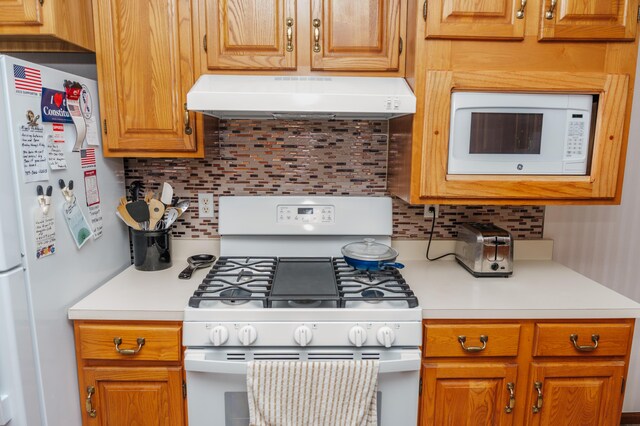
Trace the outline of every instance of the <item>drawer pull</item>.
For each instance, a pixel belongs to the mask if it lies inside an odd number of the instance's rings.
[[[506,413],[510,413],[514,410],[516,400],[515,397],[514,383],[509,382],[508,384],[507,382],[507,389],[509,393],[509,401],[507,405],[505,407],[505,411]]]
[[[185,102],[183,106],[184,106],[184,127],[185,125],[184,131],[186,135],[191,135],[193,131],[191,126],[190,123],[190,117],[189,112],[187,108],[187,103]]]
[[[543,405],[542,383],[542,382],[537,381],[533,384],[538,394],[536,402],[533,406],[532,409],[533,409],[533,413],[538,413],[541,409]]]
[[[552,20],[553,19],[555,15],[554,14],[557,3],[557,0],[551,0],[550,6],[548,10],[545,13],[545,19],[550,20]]]
[[[467,352],[474,353],[483,351],[486,347],[487,346],[488,336],[484,335],[481,335],[479,339],[482,344],[482,346],[465,346],[466,340],[466,336],[462,335],[460,335],[459,337],[458,335],[458,340],[463,350]]]
[[[527,2],[527,0],[521,0],[521,5],[520,9],[516,12],[516,18],[519,19],[523,19],[525,16],[525,9]]]
[[[318,53],[321,51],[320,40],[320,29],[321,21],[318,19],[313,19],[312,24],[314,29],[313,30],[313,35],[314,41],[313,48],[313,52]]]
[[[286,21],[286,40],[287,38],[286,51],[291,53],[294,49],[293,42],[293,30],[294,20],[291,18],[287,18]]]
[[[578,340],[578,335],[576,334],[571,334],[570,339],[573,344],[575,349],[582,352],[591,352],[598,348],[599,336],[598,334],[592,334],[591,337],[592,342],[593,340],[594,345],[590,346],[584,345],[586,346],[580,345],[579,346],[577,342]]]
[[[145,338],[141,337],[137,338],[138,349],[120,349],[119,345],[122,344],[122,338],[120,337],[116,337],[113,339],[114,345],[115,343],[115,348],[118,353],[124,355],[135,355],[141,350],[145,343]]]
[[[96,417],[96,411],[92,406],[92,397],[95,392],[95,387],[93,386],[88,386],[87,389],[87,397],[85,403],[85,409],[88,414],[89,417],[94,418]]]

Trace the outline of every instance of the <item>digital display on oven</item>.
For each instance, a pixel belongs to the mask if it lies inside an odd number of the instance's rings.
[[[298,208],[297,211],[299,215],[307,215],[315,213],[313,208],[303,207],[305,208]]]

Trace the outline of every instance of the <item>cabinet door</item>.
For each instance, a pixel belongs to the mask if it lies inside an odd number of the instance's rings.
[[[27,25],[38,25],[42,23],[41,5],[39,0],[0,0],[0,24]]]
[[[524,39],[525,19],[527,13],[525,0],[491,0],[479,1],[457,0],[444,0],[442,1],[427,1],[425,34],[425,38],[502,39]]]
[[[539,39],[544,40],[554,39],[567,40],[631,40],[635,39],[637,24],[638,6],[636,0],[587,1],[579,0],[543,0]]]
[[[511,425],[513,421],[513,411],[508,412],[506,408],[510,403],[510,387],[515,391],[517,368],[515,364],[500,362],[453,362],[431,363],[423,363],[422,379],[423,378],[421,418],[422,426],[443,425],[455,426],[462,425],[471,426],[500,425]]]
[[[296,48],[297,44],[296,33],[297,24],[296,9],[296,0],[206,0],[205,6],[206,22],[207,51],[206,56],[208,69],[265,70],[284,70],[296,68]]]
[[[193,59],[191,35],[190,2],[178,0],[158,0],[138,1],[116,0],[94,0],[94,19],[96,27],[96,58],[98,66],[100,101],[103,124],[103,139],[105,156],[197,156],[196,139],[193,130],[194,113],[186,114],[186,94],[193,84]]]
[[[527,402],[527,426],[611,426],[618,425],[621,411],[622,383],[625,369],[622,361],[602,362],[534,362],[531,367],[530,382],[531,389]]]
[[[312,0],[311,45],[311,70],[376,71],[393,71],[399,69],[401,26],[401,0]]]
[[[84,385],[81,391],[81,396],[84,400],[83,409],[83,424],[88,425],[110,426],[115,425],[149,425],[178,426],[184,424],[184,418],[182,384],[182,369],[178,367],[88,367],[83,369],[84,375]],[[93,417],[89,415],[90,410],[95,410]]]

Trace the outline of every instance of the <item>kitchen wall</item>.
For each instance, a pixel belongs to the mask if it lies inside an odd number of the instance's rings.
[[[638,258],[640,254],[640,222],[638,218],[640,211],[640,193],[637,189],[640,185],[640,140],[640,61],[637,67],[633,105],[631,115],[628,148],[621,204],[617,206],[552,206],[547,208],[544,236],[554,240],[554,259],[600,283],[640,303],[640,287],[638,283]],[[623,412],[640,412],[640,325],[637,324],[633,342],[628,384],[626,390]]]
[[[165,180],[171,183],[180,197],[190,199],[194,205],[178,222],[174,229],[174,238],[208,238],[217,236],[217,220],[199,218],[197,212],[197,192],[212,192],[216,197],[222,195],[387,195],[386,184],[388,148],[388,123],[384,121],[308,121],[238,120],[220,121],[217,129],[214,120],[206,119],[205,158],[196,160],[184,159],[125,159],[125,166],[127,183],[139,178],[148,184],[149,189],[155,189]],[[544,208],[540,206],[441,206],[434,233],[434,238],[455,238],[457,225],[462,222],[477,221],[492,221],[509,229],[517,239],[536,239],[542,237]],[[393,200],[394,238],[426,238],[432,221],[424,218],[424,207],[411,206],[398,199]]]

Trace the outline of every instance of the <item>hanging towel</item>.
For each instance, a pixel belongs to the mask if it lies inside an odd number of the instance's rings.
[[[377,425],[377,385],[379,362],[374,360],[360,361],[315,361],[311,362],[293,361],[254,361],[247,364],[247,384],[250,421],[251,426],[368,426]]]

